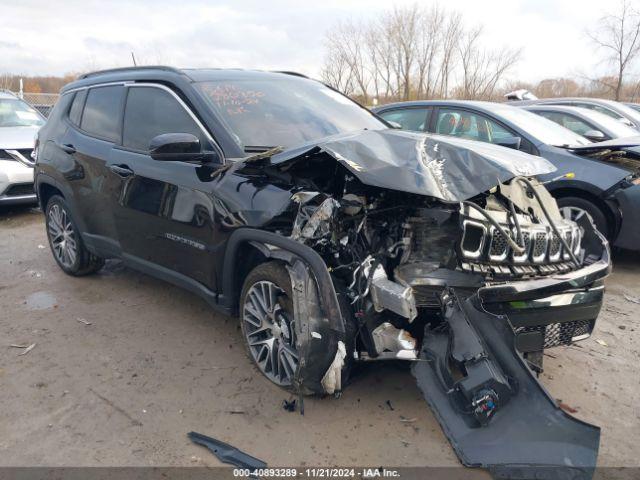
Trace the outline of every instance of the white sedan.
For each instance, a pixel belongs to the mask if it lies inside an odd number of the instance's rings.
[[[32,155],[36,133],[45,122],[44,117],[25,102],[9,92],[0,92],[0,205],[38,202],[34,190],[33,169],[34,161]]]

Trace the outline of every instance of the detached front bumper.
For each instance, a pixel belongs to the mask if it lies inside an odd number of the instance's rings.
[[[603,280],[611,271],[610,253],[607,241],[586,218],[578,222],[583,230],[584,267],[574,271],[533,280],[523,280],[483,286],[473,294],[467,289],[449,288],[443,297],[443,318],[449,328],[433,330],[426,326],[419,360],[411,366],[417,382],[463,465],[487,468],[497,478],[522,479],[591,479],[597,462],[600,428],[581,421],[564,412],[539,382],[523,352],[538,352],[549,346],[575,341],[590,334],[602,303],[604,288]]]
[[[640,185],[635,185],[630,187],[618,190],[614,195],[618,203],[622,219],[621,227],[613,246],[633,250],[640,250]]]

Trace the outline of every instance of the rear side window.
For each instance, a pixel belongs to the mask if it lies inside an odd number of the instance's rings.
[[[81,120],[81,128],[88,133],[107,140],[118,142],[120,135],[120,115],[124,91],[123,86],[109,86],[105,87],[97,87],[89,90]]]
[[[588,131],[594,129],[593,126],[572,115],[558,112],[548,112],[536,112],[542,116],[580,135],[582,135]]]
[[[168,133],[190,133],[199,138],[203,148],[209,144],[201,129],[178,101],[168,92],[159,88],[151,87],[130,87],[128,92],[124,116],[123,135],[123,146],[132,149],[145,152],[149,150],[150,141],[156,136]]]
[[[71,122],[75,125],[79,127],[82,111],[87,94],[87,90],[81,90],[76,93],[73,100],[69,113],[69,118]]]

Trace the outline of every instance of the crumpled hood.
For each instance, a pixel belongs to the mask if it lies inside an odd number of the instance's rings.
[[[330,137],[271,156],[271,164],[279,164],[304,158],[314,150],[326,152],[347,168],[363,183],[368,185],[430,196],[441,200],[457,202],[473,197],[519,175],[530,176],[552,172],[557,169],[545,159],[503,147],[485,143],[448,137],[388,129],[384,130],[371,130]]]
[[[34,147],[35,137],[40,127],[36,126],[23,126],[19,127],[0,127],[0,149],[26,149]]]

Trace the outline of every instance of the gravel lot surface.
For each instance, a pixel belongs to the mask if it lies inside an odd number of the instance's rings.
[[[188,441],[186,434],[190,429],[224,440],[273,465],[455,466],[460,464],[407,370],[392,364],[373,364],[361,373],[340,398],[306,398],[304,416],[283,410],[282,402],[290,397],[258,374],[245,354],[236,320],[213,313],[204,301],[188,292],[128,269],[113,260],[97,275],[81,278],[66,276],[55,264],[46,240],[42,214],[33,208],[0,209],[0,466],[44,465],[49,466],[173,466],[220,465],[213,455]],[[574,346],[549,350],[542,381],[553,395],[575,411],[574,416],[602,427],[599,463],[603,466],[639,466],[640,451],[640,303],[640,260],[640,255],[616,251],[614,273],[607,281],[606,301],[593,337]],[[26,354],[11,345],[36,345]]]

